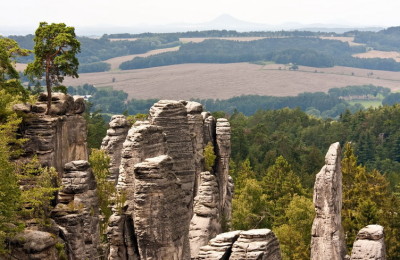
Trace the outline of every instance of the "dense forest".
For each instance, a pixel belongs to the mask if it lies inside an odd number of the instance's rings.
[[[135,54],[140,54],[155,49],[172,47],[180,44],[178,38],[168,35],[164,36],[158,36],[142,38],[135,41],[111,41],[105,37],[97,39],[86,37],[77,37],[81,44],[81,51],[77,56],[81,64],[80,69],[80,73],[93,72],[100,72],[109,70],[109,65],[100,61],[102,61],[116,57]],[[11,36],[8,38],[15,40],[23,48],[31,50],[33,49],[34,42],[33,41],[34,35],[28,35],[24,36]],[[18,57],[18,62],[27,63],[33,61],[33,55],[28,55],[30,56]]]
[[[312,37],[293,37],[287,38],[269,38],[247,42],[211,39],[198,43],[189,43],[182,45],[178,52],[164,53],[144,58],[138,57],[130,61],[125,62],[120,65],[120,69],[135,69],[186,63],[228,63],[241,62],[272,61],[276,63],[283,64],[293,63],[295,64],[314,67],[331,67],[336,65],[377,70],[400,71],[400,64],[392,59],[373,58],[369,59],[357,58],[353,57],[352,54],[366,52],[366,46],[351,46],[347,43],[333,40],[328,40]]]
[[[387,248],[391,259],[400,259],[400,240],[398,236],[400,229],[398,213],[400,209],[400,156],[400,105],[394,105],[350,113],[348,110],[336,121],[312,118],[299,109],[261,110],[249,117],[237,112],[230,117],[232,129],[232,152],[231,173],[235,182],[235,198],[232,224],[235,229],[242,229],[266,227],[272,228],[279,238],[285,259],[308,259],[310,240],[309,236],[314,213],[312,202],[312,189],[316,174],[324,163],[324,156],[329,145],[338,140],[344,148],[342,164],[344,201],[342,217],[346,235],[347,246],[350,249],[358,230],[367,224],[380,223],[385,226]],[[291,239],[286,235],[291,233]]]
[[[209,111],[213,112],[222,111],[230,116],[236,111],[248,116],[253,114],[259,110],[289,108],[299,108],[309,114],[319,118],[326,118],[337,119],[344,111],[348,110],[354,112],[364,108],[360,103],[351,104],[347,101],[355,99],[360,101],[381,98],[384,104],[393,104],[399,102],[398,93],[391,93],[390,89],[371,85],[363,85],[361,86],[350,86],[343,88],[332,88],[326,93],[321,92],[311,93],[302,93],[293,97],[284,97],[249,95],[244,95],[224,100],[216,99],[191,99],[202,104]],[[104,114],[120,114],[124,113],[133,114],[145,114],[158,99],[141,100],[133,99],[128,101],[128,94],[122,91],[118,91],[110,89],[99,89],[89,84],[76,87],[69,86],[67,90],[69,94],[74,95],[90,96],[91,107],[92,111],[100,111]]]
[[[109,65],[101,62],[110,58],[134,54],[140,54],[151,50],[181,45],[180,50],[176,52],[164,53],[144,58],[137,58],[121,64],[120,68],[124,70],[187,63],[224,63],[270,61],[283,64],[293,63],[299,65],[317,67],[331,67],[336,65],[377,70],[400,71],[400,64],[393,59],[373,58],[366,59],[352,57],[352,54],[365,52],[368,48],[386,51],[399,51],[398,43],[400,39],[400,32],[399,27],[392,27],[378,32],[363,32],[357,31],[347,32],[343,34],[301,31],[249,32],[242,32],[222,30],[197,31],[177,33],[166,33],[118,34],[104,35],[98,39],[83,37],[78,37],[82,47],[78,57],[81,63],[80,73],[93,72],[100,72],[109,70]],[[211,39],[198,43],[190,43],[182,44],[178,39],[192,37],[268,37],[264,39],[246,42]],[[354,42],[366,44],[364,46],[351,46],[345,42],[317,38],[324,36],[354,36]],[[28,49],[33,49],[33,35],[25,36],[9,36],[18,42],[21,47]],[[32,60],[32,56],[18,58],[20,62],[28,62]],[[119,41],[122,39],[136,39],[132,41]]]
[[[377,50],[386,51],[400,51],[400,45],[399,47],[400,37],[400,27],[391,27],[384,30],[377,32],[356,32],[354,41],[358,43],[363,43],[370,47]]]

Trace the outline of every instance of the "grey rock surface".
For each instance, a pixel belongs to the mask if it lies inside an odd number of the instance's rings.
[[[35,230],[31,230],[27,229],[22,232],[16,235],[12,242],[16,247],[12,249],[10,253],[13,257],[13,259],[26,260],[40,260],[45,259],[54,260],[58,259],[57,256],[57,251],[54,246],[58,242],[57,238],[53,234],[46,232]]]
[[[216,177],[209,172],[201,172],[200,184],[194,204],[194,214],[191,220],[189,237],[191,257],[194,258],[198,255],[200,247],[206,245],[210,239],[214,237],[221,232],[220,214],[218,209],[219,201],[219,191]]]
[[[125,116],[121,115],[113,115],[109,124],[110,128],[107,130],[107,134],[104,138],[101,145],[100,149],[105,151],[110,157],[110,169],[109,167],[110,173],[109,180],[116,183],[118,179],[119,173],[119,168],[121,161],[121,155],[122,149],[130,127],[127,120]]]
[[[117,188],[120,195],[126,197],[125,205],[122,210],[114,209],[114,213],[109,222],[109,226],[107,230],[107,235],[110,245],[110,250],[108,259],[134,259],[139,256],[137,246],[137,240],[135,232],[137,230],[133,223],[135,206],[134,195],[135,197],[135,182],[134,165],[143,161],[147,158],[156,157],[167,153],[166,137],[161,127],[150,125],[149,122],[143,122],[139,121],[130,129],[122,148],[120,163],[120,174],[118,178]]]
[[[252,260],[280,260],[281,258],[279,243],[276,237],[272,231],[268,229],[252,229],[254,230],[242,231],[234,231],[220,234],[210,240],[209,244],[200,248],[200,251],[197,259],[202,260],[241,260],[245,259]]]
[[[99,224],[99,209],[98,200],[96,192],[96,184],[95,179],[88,162],[83,160],[69,162],[65,166],[65,170],[61,180],[61,188],[58,194],[58,203],[52,213],[52,217],[60,227],[60,231],[65,239],[69,249],[69,256],[73,259],[98,259],[100,243]]]
[[[216,149],[217,153],[216,166],[216,174],[219,185],[220,199],[220,203],[219,208],[225,215],[230,213],[231,209],[225,209],[225,205],[229,205],[226,203],[227,199],[229,182],[228,180],[229,176],[229,164],[231,149],[231,131],[230,124],[227,119],[223,118],[218,118],[216,125]]]
[[[367,260],[386,260],[386,248],[384,238],[384,230],[382,226],[378,225],[368,225],[360,230],[356,237],[356,241],[354,242],[351,256],[350,260],[362,260],[360,259]]]
[[[333,143],[330,147],[325,157],[325,165],[317,175],[314,187],[314,193],[313,200],[315,207],[316,215],[313,222],[312,229],[311,252],[311,259],[314,260],[335,259],[339,260],[344,259],[346,252],[343,228],[341,222],[342,196],[342,182],[341,161],[340,154],[341,152],[339,143]]]
[[[43,94],[39,98],[39,102],[31,106],[30,115],[25,118],[22,129],[22,137],[29,140],[24,144],[25,156],[29,157],[36,154],[43,166],[55,167],[59,174],[63,172],[65,163],[75,160],[88,160],[87,137],[87,129],[85,119],[80,115],[85,107],[80,104],[80,98],[75,102],[71,96],[60,93],[54,93],[52,105],[51,115],[45,115],[46,106],[45,101],[47,96]],[[80,106],[78,110],[76,106]]]
[[[222,233],[218,235],[214,238],[209,241],[208,245],[202,246],[196,259],[203,260],[226,260],[230,257],[233,245],[239,237],[239,236],[242,231],[232,231],[230,232]]]
[[[143,162],[139,163],[134,166],[135,177],[134,200],[135,205],[134,220],[135,234],[137,238],[138,247],[140,255],[140,259],[187,259],[184,254],[185,244],[188,234],[188,229],[185,225],[187,218],[187,210],[184,203],[183,190],[180,182],[173,171],[173,162],[172,158],[166,155],[147,159]]]

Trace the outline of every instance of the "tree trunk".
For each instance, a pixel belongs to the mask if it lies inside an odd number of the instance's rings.
[[[50,71],[50,61],[48,58],[46,61],[46,85],[48,98],[47,99],[47,108],[46,115],[49,115],[50,113],[51,106],[52,92],[51,88]]]

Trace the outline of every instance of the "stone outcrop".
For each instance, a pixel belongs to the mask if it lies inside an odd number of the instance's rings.
[[[110,174],[109,178],[111,182],[112,181],[117,182],[119,174],[119,168],[121,161],[121,155],[122,149],[130,127],[128,122],[125,116],[121,115],[113,115],[109,124],[110,128],[107,131],[107,135],[103,140],[101,145],[101,149],[105,151],[110,157],[110,169],[109,167]]]
[[[64,238],[68,249],[68,254],[71,259],[97,259],[100,244],[99,223],[99,208],[96,190],[96,183],[93,174],[87,161],[79,160],[81,161],[73,161],[65,165],[65,170],[61,180],[61,189],[58,195],[58,203],[52,213],[52,217],[60,227],[60,236]]]
[[[53,234],[46,232],[35,230],[29,230],[27,229],[22,232],[16,235],[12,242],[15,246],[9,254],[14,257],[10,259],[29,260],[58,259],[58,252],[54,245],[59,241]]]
[[[129,131],[127,137],[123,144],[123,148],[121,155],[120,173],[117,186],[120,196],[126,197],[123,209],[114,209],[114,213],[109,220],[109,226],[107,233],[110,245],[109,259],[132,259],[140,253],[137,250],[137,241],[133,224],[135,204],[134,196],[135,192],[135,179],[134,168],[135,164],[142,162],[146,159],[167,154],[166,137],[161,127],[150,125],[149,122],[142,122],[138,121]],[[157,214],[157,212],[152,213]]]
[[[325,157],[325,165],[317,175],[314,188],[314,194],[313,198],[316,214],[312,227],[311,254],[311,260],[338,259],[344,259],[346,252],[343,228],[341,222],[342,196],[342,180],[340,151],[340,147],[339,143],[333,143],[330,147]]]
[[[351,260],[361,260],[361,259],[365,260],[369,259],[380,260],[386,260],[386,249],[384,239],[384,231],[382,226],[378,225],[368,225],[360,230],[356,237],[356,241],[354,242],[351,256]]]
[[[168,153],[174,160],[174,171],[178,178],[181,180],[182,186],[185,192],[184,198],[187,208],[191,209],[194,197],[193,198],[193,193],[195,182],[195,161],[192,140],[187,115],[187,111],[185,106],[181,101],[161,100],[153,105],[150,110],[150,120],[151,124],[162,127],[165,134],[166,134],[166,138]],[[189,210],[187,214],[192,214]]]
[[[233,245],[237,240],[239,236],[242,231],[232,231],[230,232],[222,233],[218,235],[214,238],[209,241],[208,245],[201,247],[197,258],[194,259],[205,260],[224,260],[229,258],[231,254]]]
[[[173,162],[170,156],[163,155],[158,157],[146,159],[144,162],[136,164],[134,170],[135,176],[134,199],[135,211],[133,220],[140,258],[145,260],[158,259],[188,259],[184,254],[185,244],[188,237],[188,226],[184,226],[187,221],[187,210],[184,203],[183,191],[180,181],[173,172]]]
[[[195,199],[194,206],[194,212],[190,226],[190,235],[189,239],[190,241],[191,257],[195,258],[198,254],[200,247],[207,244],[209,240],[221,232],[221,226],[218,209],[219,199],[219,192],[217,178],[209,172],[201,172],[200,185],[198,189],[198,193]]]
[[[219,208],[224,217],[230,214],[231,210],[230,205],[231,198],[226,196],[231,196],[230,192],[232,192],[227,190],[231,185],[228,180],[229,176],[229,164],[231,149],[231,142],[230,144],[231,133],[230,124],[227,119],[223,118],[218,118],[216,125],[216,150],[217,154],[216,167],[216,173],[219,185],[220,199],[220,203]]]
[[[268,229],[253,229],[255,230],[241,231],[234,231],[217,235],[216,237],[210,240],[209,244],[200,248],[200,251],[197,259],[202,260],[240,260],[244,259],[253,260],[280,260],[281,258],[279,243],[273,232]]]
[[[228,166],[230,150],[230,126],[226,120],[220,120],[218,135],[216,128],[216,120],[208,113],[203,112],[202,105],[196,102],[161,100],[150,109],[149,121],[137,122],[129,131],[122,148],[117,186],[118,193],[127,198],[122,209],[114,208],[114,213],[110,220],[107,233],[110,243],[110,249],[108,259],[130,259],[150,257],[161,257],[155,248],[163,248],[162,259],[188,259],[196,257],[199,248],[204,245],[213,237],[222,232],[221,220],[230,216],[231,203],[233,188],[228,176],[229,170]],[[177,176],[175,181],[169,180],[169,188],[162,186],[163,182],[155,181],[152,186],[141,190],[138,194],[138,189],[144,186],[139,174],[143,164],[149,166],[148,158],[160,158],[164,156],[168,157],[168,164],[172,167],[170,176]],[[156,191],[160,197],[162,192],[175,186],[175,182],[179,183],[180,197],[166,204],[155,202],[151,206],[144,203],[154,197],[151,192]],[[170,212],[179,212],[179,216],[175,215],[175,219],[180,220],[170,222],[169,229],[177,231],[173,238],[166,236],[159,236],[161,228],[154,220],[163,223],[169,219],[159,219],[159,213]],[[210,172],[205,172],[204,159],[204,148],[210,141],[214,146],[218,161]],[[163,170],[158,166],[151,171],[155,173]],[[155,228],[154,232],[149,236],[148,228]],[[103,143],[107,143],[107,136]],[[152,206],[152,210],[145,210]],[[104,144],[103,149],[108,150]],[[147,199],[137,200],[142,197]],[[146,219],[152,219],[151,223]]]
[[[19,111],[30,114],[25,118],[21,129],[22,137],[28,139],[24,146],[25,156],[29,156],[36,154],[43,166],[50,166],[55,168],[59,173],[63,172],[64,165],[68,162],[75,160],[88,160],[86,120],[80,114],[84,112],[84,103],[82,98],[76,98],[60,93],[53,93],[50,114],[45,116],[47,95],[41,94],[37,103],[33,105],[15,105],[13,109]]]

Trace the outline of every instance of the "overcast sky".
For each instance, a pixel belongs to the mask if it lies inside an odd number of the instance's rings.
[[[339,24],[354,26],[380,26],[384,27],[400,25],[400,0],[273,0],[165,0],[37,0],[0,0],[1,13],[0,18],[0,33],[8,28],[19,27],[26,27],[35,29],[40,21],[55,22],[63,22],[76,28],[101,25],[126,26],[131,26],[143,24],[151,25],[177,23],[199,23],[209,21],[223,14],[228,14],[245,21],[275,25],[290,22],[296,22],[306,24],[320,23]]]

